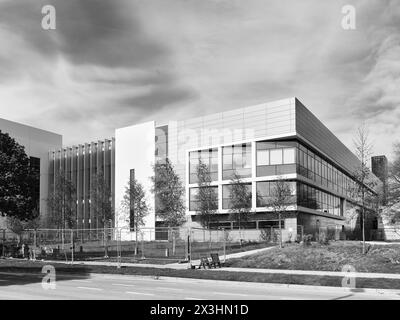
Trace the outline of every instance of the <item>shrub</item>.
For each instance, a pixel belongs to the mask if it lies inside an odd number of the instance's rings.
[[[308,235],[304,235],[302,240],[303,246],[309,246],[311,245],[312,235],[310,234],[306,234]]]
[[[323,245],[328,245],[329,243],[329,239],[327,233],[323,232],[320,232],[318,239],[318,242]]]
[[[265,241],[270,242],[272,237],[271,238],[271,233],[270,229],[269,229],[264,228],[260,229],[260,239],[261,241]]]
[[[230,231],[226,229],[224,229],[224,241],[227,242],[232,242],[233,239],[232,238],[230,234]]]

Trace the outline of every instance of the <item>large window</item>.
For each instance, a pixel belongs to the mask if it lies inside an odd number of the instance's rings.
[[[292,141],[286,141],[284,142],[257,142],[257,155],[256,159],[257,167],[257,177],[263,176],[278,175],[292,173],[296,173],[296,142]]]
[[[258,224],[258,228],[261,229],[268,228],[266,229],[275,228],[279,228],[279,220],[269,220],[265,221],[259,221]],[[281,228],[284,229],[285,227],[285,223],[284,225],[285,220],[283,218],[281,221]]]
[[[320,185],[347,196],[350,197],[355,197],[352,193],[356,186],[356,182],[345,174],[310,150],[306,148],[302,145],[298,143],[297,156],[297,173],[315,182]]]
[[[267,207],[274,193],[274,189],[276,186],[276,182],[272,181],[263,181],[261,182],[257,182],[256,189],[257,187],[257,207]],[[296,196],[295,198],[296,190],[296,183],[293,181],[289,181],[286,183],[288,183],[292,191],[292,198],[287,200],[289,200],[288,204],[295,204],[296,202]]]
[[[223,147],[223,179],[226,180],[232,179],[236,173],[239,177],[244,178],[251,177],[251,143],[245,143],[247,144],[242,144]]]
[[[201,188],[195,187],[197,188],[190,188],[189,191],[189,210],[192,211],[197,211],[199,208],[200,204],[199,191]],[[201,187],[204,188],[209,188],[214,192],[216,201],[214,204],[215,208],[218,208],[218,188],[217,186],[213,186],[211,187]]]
[[[222,192],[223,201],[222,206],[223,209],[231,209],[232,205],[231,202],[230,197],[232,186],[233,185],[223,185]],[[251,184],[249,183],[245,184],[245,185],[247,189],[248,190],[246,191],[251,193]],[[249,204],[251,207],[251,199],[249,199],[250,203]]]
[[[342,215],[341,210],[341,202],[340,198],[303,183],[297,182],[297,191],[298,205],[301,206],[319,211],[335,215],[340,216]]]
[[[211,180],[214,181],[218,180],[218,149],[214,148],[212,149],[208,149],[190,152],[189,155],[190,184],[198,183],[197,169],[200,161],[208,166],[210,172]]]

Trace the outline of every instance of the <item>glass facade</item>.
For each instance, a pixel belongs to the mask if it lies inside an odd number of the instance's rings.
[[[161,161],[165,160],[168,156],[168,126],[160,126],[155,129],[155,157],[156,161]]]
[[[232,179],[235,173],[242,178],[246,178],[251,177],[251,143],[243,144],[228,146],[222,148],[223,156],[223,173],[222,171],[223,180],[227,180]]]
[[[242,221],[241,224],[241,228],[246,229],[257,229],[257,225],[258,225],[258,229],[264,229],[279,228],[279,221],[277,220],[260,220],[258,221]],[[226,229],[224,230],[238,229],[238,224],[237,222],[229,221],[219,221],[217,222],[211,222],[210,224],[210,228],[213,229]],[[285,227],[285,221],[281,219],[281,225],[284,230]]]
[[[222,203],[222,208],[225,209],[230,209],[231,207],[230,195],[231,191],[232,185],[223,185],[222,188],[222,198],[223,196]],[[251,193],[252,190],[251,183],[246,183],[245,186],[246,184],[247,191]]]
[[[34,200],[36,204],[36,207],[39,211],[40,203],[40,158],[34,157],[30,157],[29,162],[30,167],[32,167],[35,173],[35,184],[33,189],[34,195]]]
[[[267,207],[273,193],[273,190],[275,186],[275,182],[273,181],[263,181],[261,182],[257,182],[256,186],[257,194],[257,207]],[[292,196],[293,196],[290,202],[290,204],[296,204],[296,182],[294,181],[288,181],[288,185],[289,184],[292,191]]]
[[[190,152],[189,155],[189,166],[190,174],[189,183],[193,184],[194,183],[198,183],[197,170],[200,160],[208,166],[210,172],[211,180],[214,181],[218,180],[218,149],[214,148],[212,149],[208,149]]]
[[[199,208],[199,202],[200,204],[199,196],[199,192],[200,188],[196,187],[198,188],[190,188],[189,193],[189,210],[192,211],[197,211]],[[202,187],[205,188],[209,188],[215,193],[215,197],[217,200],[218,196],[218,188],[217,186],[214,186],[210,187]],[[215,207],[218,208],[218,203],[215,203]]]
[[[256,176],[258,177],[274,175],[280,175],[292,173],[296,173],[296,142],[289,142],[257,142],[256,147],[257,151],[256,155]]]
[[[356,182],[351,178],[311,151],[298,143],[297,154],[298,159],[297,164],[297,173],[300,175],[313,181],[317,184],[349,197],[353,196],[351,191],[356,189]]]
[[[297,181],[297,202],[299,206],[301,206],[312,209],[322,212],[327,213],[338,216],[342,216],[343,215],[341,207],[341,199],[338,197],[328,193],[306,184]]]
[[[289,181],[293,191],[293,199],[292,203],[300,206],[336,216],[342,216],[343,212],[341,196],[356,200],[354,194],[357,184],[350,176],[337,168],[331,163],[296,140],[288,141],[259,141],[255,143],[255,151],[256,159],[254,159],[256,176],[252,176],[252,144],[248,143],[225,146],[221,147],[222,157],[221,167],[222,171],[222,180],[231,180],[236,172],[240,178],[259,178],[287,174],[297,174],[312,181],[305,183],[296,180]],[[213,181],[218,181],[218,148],[189,152],[190,166],[190,183],[197,183],[196,168],[200,159],[210,166]],[[256,208],[266,208],[270,199],[274,181],[253,181],[256,185]],[[227,210],[231,208],[230,199],[230,184],[223,184],[219,186],[222,190],[222,209]],[[195,189],[191,188],[190,193],[190,211],[196,211]],[[251,193],[251,183],[245,182]]]

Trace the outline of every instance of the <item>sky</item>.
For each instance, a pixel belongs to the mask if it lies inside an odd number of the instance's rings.
[[[386,154],[390,159],[393,143],[400,139],[400,0],[323,1],[315,0],[79,0],[0,0],[0,117],[62,134],[64,144],[68,145],[113,137],[115,128],[151,120],[162,122],[183,119],[262,103],[295,96],[353,151],[355,131],[364,121],[369,129],[374,154]],[[345,30],[342,26],[342,7],[349,4],[356,8],[356,30]],[[56,8],[56,30],[42,29],[42,7],[49,4]]]

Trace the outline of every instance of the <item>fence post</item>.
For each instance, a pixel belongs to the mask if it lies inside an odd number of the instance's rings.
[[[103,240],[105,252],[105,256],[103,257],[108,258],[108,238],[106,228],[104,228]]]
[[[142,252],[141,259],[145,259],[144,250],[144,233],[142,230],[141,235],[141,247],[142,251],[141,249]]]
[[[188,246],[188,268],[190,269],[192,268],[191,261],[191,228],[189,228],[188,233],[188,240],[187,238]]]
[[[38,247],[37,244],[37,237],[36,228],[34,231],[34,244],[32,252],[32,258],[35,262],[36,258],[36,248]]]
[[[174,257],[175,255],[176,247],[175,230],[174,230],[172,234],[172,253]]]
[[[62,243],[62,250],[64,250],[64,229],[63,227],[61,231]]]
[[[74,236],[73,238],[74,232],[72,228],[71,230],[71,262],[73,265],[74,261]]]
[[[116,230],[117,248],[117,269],[120,269],[121,267],[121,230],[116,229],[118,230]]]
[[[223,248],[224,260],[224,264],[226,261],[226,239],[225,230],[226,229],[222,228],[223,234]]]

